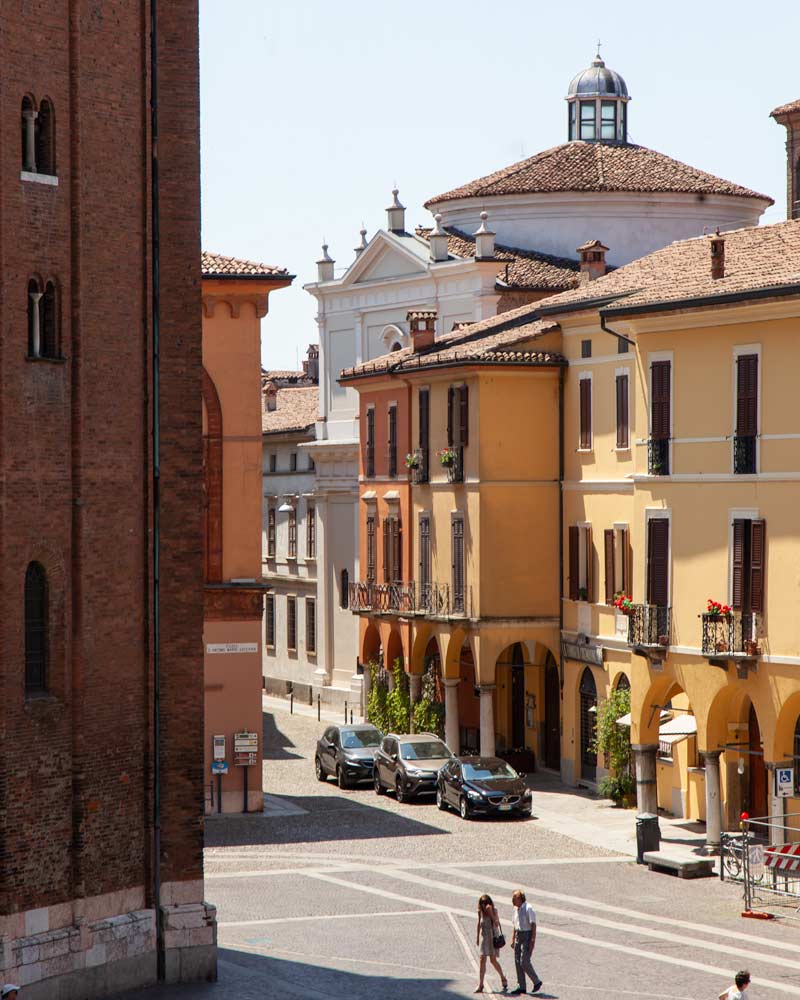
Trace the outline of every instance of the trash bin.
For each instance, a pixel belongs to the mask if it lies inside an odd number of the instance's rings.
[[[657,815],[647,813],[637,814],[636,823],[637,857],[637,863],[644,864],[643,856],[645,852],[658,851],[660,847],[660,829]]]

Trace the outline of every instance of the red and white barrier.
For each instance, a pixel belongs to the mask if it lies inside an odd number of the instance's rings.
[[[782,872],[800,872],[800,843],[792,843],[766,848],[764,852],[764,863],[766,867]]]

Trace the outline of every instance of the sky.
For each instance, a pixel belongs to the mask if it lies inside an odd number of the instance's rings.
[[[800,97],[800,6],[788,0],[653,3],[618,0],[613,5],[577,0],[544,4],[535,0],[406,0],[392,5],[381,0],[295,0],[290,4],[261,0],[200,0],[201,66],[202,239],[205,250],[286,267],[296,278],[291,287],[273,293],[262,329],[262,362],[271,369],[295,368],[317,336],[315,301],[301,286],[315,279],[322,238],[327,238],[338,276],[353,260],[362,221],[371,237],[384,223],[393,185],[398,184],[408,227],[431,221],[422,203],[428,198],[567,140],[565,94],[571,77],[591,63],[599,38],[603,60],[625,78],[630,95],[628,139],[773,197],[776,203],[761,219],[765,224],[785,219],[785,130],[768,117],[774,107]]]

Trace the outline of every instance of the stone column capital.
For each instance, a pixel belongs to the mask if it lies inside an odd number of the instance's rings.
[[[443,678],[443,683],[446,688],[453,688],[458,686],[461,682],[461,678]]]
[[[705,760],[714,762],[714,761],[718,762],[723,750],[700,750],[699,753]]]
[[[22,112],[23,118],[27,121],[35,121],[37,115],[37,111],[33,108],[25,108]]]
[[[479,685],[479,690],[482,695],[485,691],[487,694],[492,692],[497,688],[495,683],[490,684],[483,684]]]
[[[654,753],[658,751],[658,744],[631,744],[631,748],[634,752],[643,753],[652,752]]]

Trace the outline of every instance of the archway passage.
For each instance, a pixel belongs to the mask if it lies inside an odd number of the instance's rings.
[[[459,671],[461,679],[458,689],[458,700],[460,727],[459,736],[460,752],[479,754],[480,742],[480,706],[473,653],[470,644],[465,642],[460,651]]]
[[[526,750],[525,725],[525,656],[521,643],[515,643],[512,648],[511,655],[511,684],[510,717],[511,750],[516,751]]]
[[[760,729],[755,709],[751,702],[748,715],[748,746],[749,752],[748,801],[744,804],[751,817],[763,817],[768,815],[768,773],[764,760]]]
[[[548,651],[545,666],[545,734],[544,761],[545,767],[554,770],[560,770],[560,689],[558,669],[552,654]]]
[[[590,781],[596,781],[597,761],[597,756],[593,748],[595,736],[597,700],[597,693],[595,681],[590,669],[586,668],[582,675],[579,689],[580,703],[580,743],[581,765],[581,778]]]

